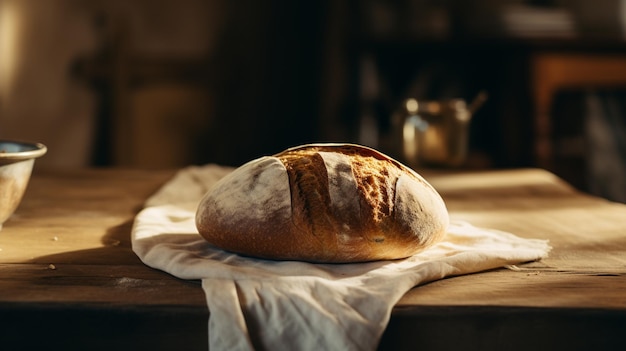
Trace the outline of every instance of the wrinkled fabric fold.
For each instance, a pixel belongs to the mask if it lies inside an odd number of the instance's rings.
[[[421,284],[446,277],[467,274],[544,258],[550,250],[547,241],[521,238],[509,233],[476,227],[464,222],[452,222],[443,241],[421,253],[406,259],[355,264],[316,264],[292,261],[272,261],[239,256],[213,247],[198,234],[194,221],[197,204],[213,182],[228,172],[228,168],[211,165],[184,169],[147,201],[146,206],[136,217],[132,232],[133,250],[146,265],[162,270],[182,279],[201,280],[210,313],[208,337],[210,350],[315,350],[330,349],[353,350],[375,350],[390,318],[392,308],[408,290]]]

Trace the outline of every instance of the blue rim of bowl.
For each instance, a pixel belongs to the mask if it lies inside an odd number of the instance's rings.
[[[0,139],[0,162],[5,161],[17,161],[37,158],[42,156],[47,153],[47,148],[44,144],[18,141],[8,140],[4,140]],[[17,146],[21,151],[10,151],[2,150],[2,144],[9,144]]]

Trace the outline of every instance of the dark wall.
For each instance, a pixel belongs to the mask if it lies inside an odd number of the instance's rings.
[[[210,62],[209,82],[215,94],[215,126],[209,131],[202,147],[204,160],[226,164],[238,164],[261,155],[274,153],[298,144],[315,141],[319,138],[318,119],[320,102],[319,85],[323,70],[322,63],[322,47],[324,42],[325,2],[303,2],[281,1],[261,2],[260,1],[228,2],[226,16],[230,19],[221,33],[215,56]]]

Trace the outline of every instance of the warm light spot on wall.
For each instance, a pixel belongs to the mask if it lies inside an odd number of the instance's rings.
[[[19,31],[20,27],[18,6],[16,6],[15,1],[8,0],[0,1],[0,98],[6,98],[18,67],[19,63],[17,38],[19,37]]]

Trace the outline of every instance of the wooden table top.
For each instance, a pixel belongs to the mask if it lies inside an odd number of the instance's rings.
[[[549,257],[539,262],[436,281],[410,290],[396,305],[380,349],[451,349],[463,344],[465,349],[588,349],[600,349],[626,346],[620,331],[626,330],[626,206],[578,193],[549,172],[535,169],[471,172],[422,172],[444,198],[452,218],[468,221],[474,225],[508,231],[523,237],[549,239],[553,249]],[[133,220],[145,200],[173,175],[174,171],[95,169],[67,171],[40,171],[36,169],[20,207],[0,231],[0,344],[26,349],[55,346],[80,349],[87,344],[90,349],[207,349],[207,322],[209,313],[199,282],[181,280],[143,265],[131,250],[130,233]]]

